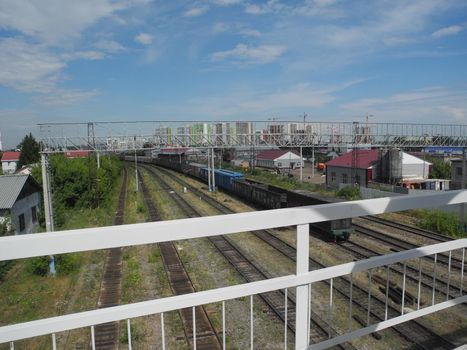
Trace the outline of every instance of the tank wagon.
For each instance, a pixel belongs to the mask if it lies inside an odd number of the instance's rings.
[[[216,187],[228,192],[240,198],[266,209],[273,209],[331,203],[340,201],[330,197],[321,196],[305,191],[298,190],[291,191],[275,186],[245,179],[243,173],[220,169],[215,169],[215,175]],[[204,164],[190,163],[183,159],[179,159],[175,160],[167,158],[138,157],[138,162],[145,163],[154,164],[180,172],[200,180],[204,182],[208,182],[208,169]],[[333,240],[342,239],[348,239],[352,232],[352,219],[333,220],[310,225],[312,229],[318,230],[330,236]],[[134,161],[134,157],[125,157],[125,160]]]

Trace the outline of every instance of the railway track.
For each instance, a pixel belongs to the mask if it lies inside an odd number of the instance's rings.
[[[355,229],[355,231],[361,234],[378,240],[390,246],[392,250],[397,251],[401,251],[408,250],[420,247],[420,246],[395,237],[376,229],[366,227],[359,224],[354,223],[353,226]],[[462,259],[459,259],[453,256],[451,258],[447,255],[443,253],[444,254],[437,254],[437,262],[450,267],[456,269],[460,271],[462,268]],[[434,260],[434,256],[428,256],[427,259]],[[464,266],[466,265],[464,261]]]
[[[402,325],[393,327],[394,330],[407,340],[416,344],[421,349],[431,350],[432,349],[451,349],[455,347],[451,342],[435,333],[423,325],[416,321],[410,321]],[[273,247],[287,257],[295,261],[296,259],[296,249],[292,246],[277,237],[269,230],[259,230],[252,233]],[[231,209],[220,203],[182,180],[177,176],[170,177],[181,185],[188,188],[206,202],[225,214],[234,213]],[[352,283],[353,290],[352,303],[366,311],[368,310],[368,292],[354,283]],[[372,295],[371,317],[375,320],[381,321],[385,319],[385,311],[386,313],[385,301],[384,301]],[[333,289],[343,296],[348,299],[351,282],[349,278],[342,277],[334,280]],[[400,315],[400,311],[388,304],[388,319]],[[310,270],[319,269],[326,267],[317,261],[310,258],[309,262],[310,266]],[[168,174],[172,174],[165,169],[157,168]],[[330,282],[324,281],[328,284]]]
[[[195,309],[195,315],[196,333],[194,334],[193,312],[192,308],[186,308],[178,311],[182,322],[186,340],[190,347],[205,350],[220,350],[222,347],[214,327],[209,318],[205,308],[198,305]],[[173,242],[164,242],[159,244],[162,259],[173,294],[178,295],[193,293],[196,291],[192,282],[181,260],[177,250]],[[149,213],[149,221],[160,221],[160,217],[158,214],[155,204],[140,172],[138,174],[144,201]]]
[[[246,281],[251,282],[272,278],[256,264],[246,257],[236,244],[225,236],[216,236],[208,238],[216,248]],[[287,318],[287,326],[293,333],[295,330],[295,300],[289,293],[287,296],[287,317],[285,312],[285,295],[283,291],[274,291],[258,295],[262,299],[282,322]],[[200,217],[201,215],[198,211],[176,192],[172,188],[153,168],[142,166],[156,177],[163,189],[171,193],[173,199],[188,217]],[[311,332],[310,337],[316,342],[322,341],[328,338],[329,334],[336,335],[336,332],[322,319],[314,313],[312,313],[311,320]],[[336,347],[339,349],[356,349],[350,344],[343,344]]]
[[[338,243],[338,246],[343,249],[351,253],[356,259],[367,259],[372,257],[381,255],[381,254],[369,248],[350,240]],[[419,270],[420,266],[416,268],[406,265],[406,279],[413,282],[416,284],[420,283],[423,287],[430,291],[433,289],[433,275]],[[445,297],[449,294],[449,298],[455,298],[459,296],[461,291],[459,286],[455,284],[451,279],[449,282],[440,276],[435,279],[435,291]],[[402,276],[404,273],[404,264],[398,263],[390,266],[390,271]],[[464,295],[467,291],[464,287],[463,291]]]
[[[107,251],[103,277],[101,282],[100,291],[98,302],[98,308],[104,308],[118,305],[120,300],[122,273],[122,248],[112,248]],[[118,349],[119,343],[119,322],[111,322],[95,326],[95,345],[96,349],[105,350],[111,350]],[[124,167],[123,179],[118,199],[118,204],[116,214],[114,220],[114,225],[122,225],[124,222],[125,203],[128,181],[127,169]]]
[[[388,220],[374,216],[365,216],[367,217],[362,217],[362,219],[381,224],[408,232],[431,239],[438,242],[444,242],[454,240],[451,238],[431,231],[400,223]]]

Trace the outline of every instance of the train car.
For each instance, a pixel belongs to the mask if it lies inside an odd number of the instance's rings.
[[[242,198],[266,208],[274,209],[283,208],[287,207],[287,197],[286,193],[279,193],[268,190],[268,185],[248,180],[243,180],[241,181],[235,180],[232,185],[232,192]]]
[[[193,163],[187,163],[183,165],[182,164],[182,169],[183,173],[195,178],[199,179],[200,177],[200,169],[207,167],[203,164]]]
[[[214,171],[215,177],[215,186],[227,191],[232,192],[232,184],[233,180],[240,180],[244,179],[244,175],[241,173],[223,169],[217,169]],[[201,168],[199,173],[201,179],[208,183],[208,168]]]
[[[326,197],[305,191],[300,190],[290,191],[279,187],[245,179],[242,173],[221,169],[215,169],[216,187],[229,192],[245,200],[259,205],[268,209],[273,209],[338,202],[340,200],[330,197]],[[163,158],[156,158],[150,161],[164,167],[184,173],[208,183],[208,169],[205,165]],[[341,239],[347,239],[353,231],[351,218],[335,220],[312,224],[311,227],[322,231],[326,234],[330,234],[334,240]]]
[[[335,240],[341,239],[347,240],[353,232],[352,218],[343,218],[345,219],[334,220],[321,222],[310,225],[312,229],[317,228],[325,232],[330,232],[334,236]],[[295,201],[295,202],[291,204],[300,205],[311,205],[326,204],[340,202],[342,201],[338,199],[333,197],[322,196],[308,191],[300,190],[296,190],[292,192],[297,196],[293,196]]]

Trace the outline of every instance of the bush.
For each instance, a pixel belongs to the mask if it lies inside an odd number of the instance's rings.
[[[442,211],[434,210],[425,211],[421,218],[419,227],[429,230],[445,235],[450,236],[455,238],[463,236],[459,229],[460,225],[459,220],[457,215],[453,213],[447,213]]]
[[[348,186],[341,189],[337,192],[337,196],[340,197],[344,198],[348,200],[354,200],[361,199],[359,187]]]
[[[77,271],[80,265],[80,256],[77,254],[63,254],[54,256],[55,261],[55,265],[57,274],[63,275],[67,275]],[[35,275],[42,276],[46,276],[49,272],[49,268],[50,256],[43,256],[41,257],[30,258],[27,262],[27,266],[26,264],[27,271]]]
[[[75,272],[79,269],[81,263],[81,259],[79,254],[61,254],[63,255],[59,255],[55,256],[55,263],[56,269],[58,274],[65,275],[71,274]]]
[[[45,276],[48,274],[49,270],[49,256],[43,256],[41,257],[36,257],[28,259],[26,266],[27,271],[33,274],[41,276]]]

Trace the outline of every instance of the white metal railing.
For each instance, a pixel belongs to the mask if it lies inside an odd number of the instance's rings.
[[[467,295],[463,295],[465,249],[467,245],[467,239],[461,239],[322,269],[309,272],[309,223],[411,209],[463,203],[467,201],[467,191],[452,191],[443,193],[405,197],[385,198],[294,208],[148,223],[15,236],[0,238],[0,261],[61,253],[66,253],[204,237],[288,226],[297,226],[297,245],[296,274],[184,295],[175,296],[55,317],[0,327],[0,343],[11,342],[13,349],[14,341],[32,337],[51,334],[54,349],[56,333],[83,327],[91,327],[91,335],[94,335],[94,325],[127,319],[129,342],[131,349],[130,319],[148,315],[161,314],[162,331],[164,331],[164,312],[208,304],[222,302],[223,345],[225,349],[225,301],[250,296],[252,308],[252,295],[278,290],[296,288],[296,320],[295,349],[322,349],[432,313],[467,301]],[[366,327],[354,330],[350,326],[348,332],[317,344],[309,345],[309,324],[311,283],[329,280],[331,284],[335,278],[373,269],[444,252],[451,252],[459,249],[463,258],[460,282],[461,286],[459,297],[449,299],[449,292],[445,301],[436,304],[434,297],[432,305],[405,313],[403,305],[399,316],[373,324],[368,323]],[[349,327],[352,315],[352,299],[350,295],[349,314]],[[330,288],[330,317],[332,314],[332,288]],[[251,324],[251,344],[253,344],[253,324]],[[368,288],[368,301],[371,296],[371,288]],[[405,268],[403,289],[405,294]],[[433,283],[438,278],[434,272]],[[165,347],[164,333],[162,339]]]

